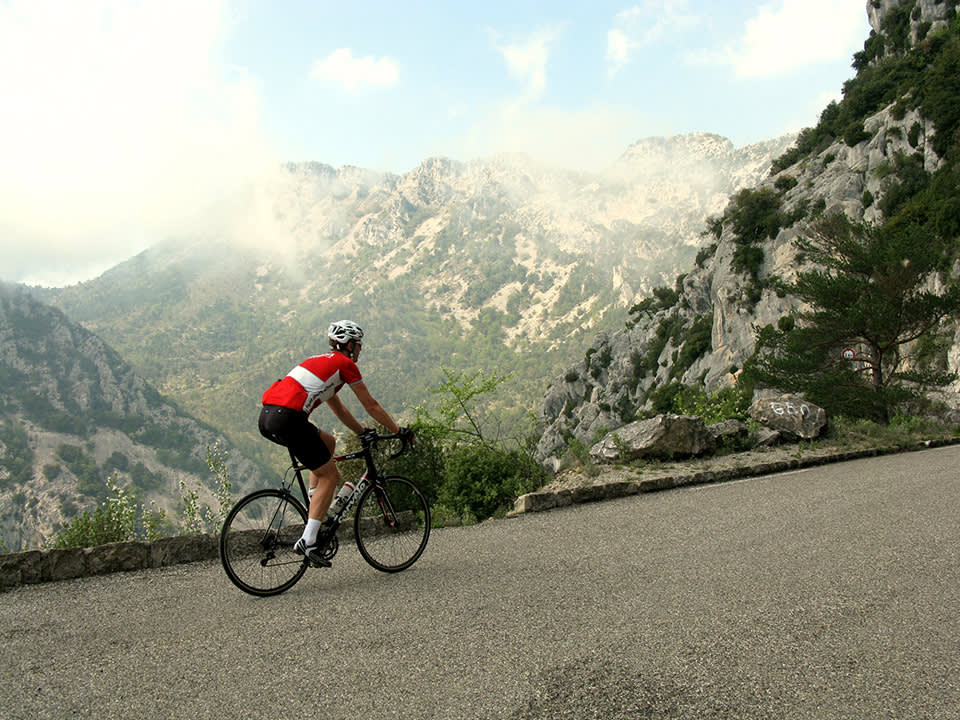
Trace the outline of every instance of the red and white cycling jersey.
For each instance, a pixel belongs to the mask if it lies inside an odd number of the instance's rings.
[[[333,396],[346,384],[353,385],[362,381],[361,373],[353,360],[340,352],[331,352],[309,358],[290,371],[284,378],[275,382],[262,396],[263,405],[274,405],[310,413],[320,404]]]

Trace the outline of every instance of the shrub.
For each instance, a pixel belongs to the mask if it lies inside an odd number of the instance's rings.
[[[740,190],[727,214],[727,220],[731,223],[740,243],[758,243],[776,236],[780,229],[780,196],[768,187],[757,190],[749,189]]]
[[[675,411],[675,400],[678,394],[683,390],[683,386],[678,382],[671,382],[660,386],[648,393],[647,399],[651,402],[653,413],[658,414],[669,413]]]
[[[794,176],[785,175],[777,178],[774,184],[775,188],[781,192],[786,192],[798,185],[798,181]]]
[[[509,376],[458,373],[443,369],[447,381],[432,393],[441,396],[436,409],[417,408],[418,420],[413,426],[418,438],[413,451],[397,460],[397,470],[411,476],[424,491],[430,500],[439,503],[447,517],[458,516],[463,519],[485,519],[509,506],[517,496],[536,488],[546,480],[546,471],[534,458],[529,449],[518,443],[517,449],[507,450],[500,442],[489,439],[489,428],[476,407],[477,399],[495,390]]]
[[[688,369],[692,366],[695,361],[711,350],[712,340],[713,312],[696,317],[688,330],[684,341],[671,372],[672,377],[679,378]]]
[[[853,122],[848,126],[844,132],[844,143],[850,147],[853,147],[862,142],[872,138],[871,134],[866,130],[862,122]]]
[[[725,217],[734,230],[736,246],[733,253],[732,264],[734,270],[756,279],[764,261],[764,252],[760,244],[766,240],[774,238],[784,225],[784,218],[781,212],[781,196],[774,190],[767,188],[757,190],[743,189],[736,197]]]
[[[698,252],[695,261],[696,267],[703,268],[708,260],[713,257],[716,253],[718,245],[717,243],[713,243],[708,246],[701,248]]]
[[[918,122],[914,122],[908,132],[908,141],[911,147],[915,148],[918,146],[922,129],[921,125]]]
[[[653,288],[652,293],[653,297],[646,298],[630,308],[629,313],[633,319],[632,324],[635,324],[641,314],[648,316],[652,316],[653,314],[662,310],[667,310],[676,305],[679,299],[680,295],[677,290],[664,286]],[[714,252],[716,248],[714,245]]]
[[[460,513],[468,512],[479,519],[490,517],[510,506],[515,498],[542,485],[547,472],[528,454],[517,450],[510,451],[479,445],[462,445],[449,451],[446,458],[447,476],[439,497],[440,503]]]
[[[707,394],[704,389],[696,386],[688,386],[680,390],[674,397],[672,405],[672,411],[679,414],[699,416],[707,425],[731,419],[746,419],[752,395],[747,389],[738,386],[724,388],[711,395]]]
[[[55,548],[88,547],[136,539],[136,510],[124,489],[119,486],[116,474],[105,482],[111,493],[105,503],[96,508],[93,512],[87,511],[76,517],[57,533],[51,545]]]

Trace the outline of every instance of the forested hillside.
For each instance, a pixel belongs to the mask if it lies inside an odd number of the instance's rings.
[[[108,495],[107,480],[114,476],[136,501],[176,515],[180,481],[206,498],[212,481],[206,461],[206,448],[220,446],[229,456],[228,465],[238,488],[261,482],[262,472],[232,449],[225,437],[165,400],[114,351],[95,335],[70,321],[60,311],[38,302],[23,289],[0,284],[0,466],[0,549],[17,550],[23,547],[38,547],[78,513],[98,506]]]

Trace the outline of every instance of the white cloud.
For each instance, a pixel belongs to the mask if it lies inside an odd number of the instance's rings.
[[[509,74],[523,86],[525,98],[529,101],[539,100],[545,91],[547,83],[547,66],[550,54],[550,46],[557,38],[559,31],[553,28],[536,30],[523,41],[503,46],[494,43],[506,62]]]
[[[654,129],[648,116],[636,109],[602,105],[594,105],[573,111],[533,104],[521,100],[503,103],[478,118],[468,131],[458,137],[438,139],[444,146],[436,154],[453,154],[464,160],[501,153],[525,153],[547,164],[570,169],[597,171],[608,168],[637,138]]]
[[[611,77],[629,62],[635,52],[642,49],[664,43],[677,34],[685,32],[700,24],[701,18],[687,10],[687,0],[646,0],[639,4],[620,12],[615,16],[612,28],[608,31],[606,59],[608,67],[608,73]]]
[[[629,58],[631,50],[633,46],[630,40],[622,30],[616,29],[611,29],[607,35],[607,49],[606,58],[612,74],[625,65]]]
[[[700,62],[730,65],[739,77],[754,77],[774,75],[820,62],[848,59],[851,55],[850,49],[862,41],[865,14],[861,0],[783,0],[776,3],[762,6],[755,15],[746,22],[742,35],[736,43],[718,52],[703,54],[696,59]]]
[[[240,182],[272,162],[260,137],[258,87],[249,77],[224,67],[218,56],[226,12],[221,0],[15,0],[0,5],[0,94],[5,106],[0,136],[0,271],[6,279],[19,280],[40,268],[57,266],[62,273],[82,264],[98,266],[129,257],[147,245],[168,236],[189,232],[196,220]]]
[[[350,93],[364,87],[378,87],[383,88],[396,86],[399,78],[399,71],[396,62],[388,57],[376,58],[372,56],[354,57],[351,48],[340,48],[315,64],[311,72],[311,77],[339,85]]]

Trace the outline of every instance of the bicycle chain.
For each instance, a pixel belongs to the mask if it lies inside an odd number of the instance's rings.
[[[321,553],[321,557],[325,560],[330,561],[336,554],[339,548],[339,541],[336,535],[333,535],[326,543]]]

